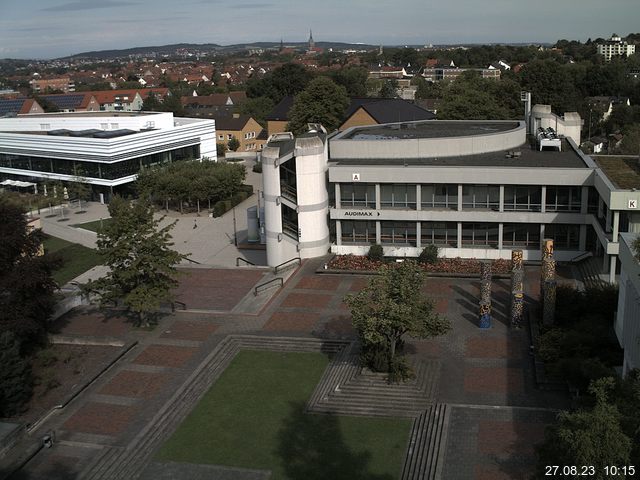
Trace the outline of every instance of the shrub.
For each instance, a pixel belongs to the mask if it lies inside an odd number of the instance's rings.
[[[215,217],[219,217],[223,215],[227,210],[225,208],[225,201],[219,201],[214,204],[214,205],[212,209],[213,216]]]
[[[246,192],[242,191],[240,191],[232,196],[231,199],[232,206],[235,206],[243,202],[247,197],[248,196]]]
[[[367,255],[367,258],[372,261],[383,261],[384,255],[382,246],[378,244],[374,244],[373,246],[372,244]]]
[[[402,356],[395,356],[390,365],[389,366],[388,376],[387,379],[389,383],[401,383],[414,378],[414,374],[411,368],[408,364],[406,358]]]
[[[260,162],[256,162],[252,168],[252,171],[256,173],[262,173],[262,163]]]
[[[243,184],[239,186],[239,191],[242,191],[247,193],[247,197],[253,194],[253,186],[251,185]]]
[[[432,244],[426,246],[421,252],[418,258],[419,263],[424,264],[435,264],[438,260],[438,247]]]

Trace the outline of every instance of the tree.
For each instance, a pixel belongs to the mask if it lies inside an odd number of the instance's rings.
[[[23,349],[29,350],[43,339],[46,329],[46,323],[52,312],[55,303],[54,294],[57,286],[51,275],[54,268],[60,264],[59,259],[50,255],[40,256],[43,236],[40,230],[28,230],[24,213],[22,209],[0,196],[0,238],[3,244],[0,253],[0,332],[11,331],[19,341]]]
[[[627,125],[623,131],[624,136],[622,140],[621,144],[619,148],[619,153],[630,155],[636,155],[640,156],[640,123]]]
[[[153,219],[153,210],[148,202],[142,201],[131,203],[116,195],[108,206],[112,220],[98,234],[98,250],[110,270],[105,276],[82,286],[85,293],[98,295],[101,305],[121,302],[137,316],[137,324],[150,325],[151,313],[158,309],[161,303],[171,301],[172,297],[171,289],[178,285],[176,265],[188,256],[176,252],[170,248],[172,246],[170,232],[175,222],[159,229],[160,220]]]
[[[590,478],[601,479],[606,479],[604,466],[615,465],[628,465],[631,451],[631,441],[623,432],[620,427],[620,415],[616,407],[608,402],[608,394],[615,382],[612,377],[606,377],[593,382],[589,390],[594,397],[596,403],[592,410],[579,410],[573,413],[567,412],[560,413],[557,424],[547,428],[544,443],[537,448],[538,458],[538,470],[536,478],[546,478],[545,465],[557,465],[594,466],[595,476]]]
[[[368,77],[368,72],[366,68],[357,66],[351,66],[336,71],[331,74],[331,77],[335,83],[346,88],[347,92],[350,97],[365,97],[367,94],[367,89],[366,84]]]
[[[383,98],[393,98],[397,97],[398,82],[394,79],[388,79],[383,82],[378,94],[378,97]]]
[[[387,354],[390,373],[395,359],[396,350],[404,335],[416,338],[428,338],[445,334],[451,329],[450,321],[436,313],[432,302],[424,296],[421,290],[424,279],[424,272],[415,261],[406,260],[398,265],[382,266],[379,275],[372,279],[366,287],[358,294],[345,296],[345,301],[351,312],[354,326],[360,336],[363,346],[377,345],[382,347]]]
[[[2,367],[0,370],[0,417],[6,417],[14,415],[20,412],[25,403],[29,400],[32,394],[32,379],[30,366],[28,361],[20,355],[20,342],[11,331],[5,331],[0,334],[0,364]]]
[[[228,149],[234,152],[237,151],[240,146],[240,142],[239,141],[234,135],[228,142],[227,145]]]
[[[307,123],[321,123],[329,132],[337,129],[343,121],[344,114],[349,104],[349,98],[345,88],[337,85],[327,77],[318,77],[309,83],[308,87],[296,96],[289,116],[290,120],[287,129],[297,134],[306,132]]]
[[[263,97],[249,98],[239,106],[239,113],[246,115],[248,115],[258,122],[263,128],[266,127],[266,116],[273,110],[274,104],[270,97],[262,96]]]
[[[82,212],[82,201],[88,201],[91,197],[91,188],[88,183],[87,179],[82,176],[82,171],[78,171],[76,176],[72,182],[69,187],[69,193],[79,201],[79,209],[80,209],[78,213]]]
[[[291,95],[295,95],[305,89],[314,76],[304,67],[300,65],[291,63],[287,63],[277,68],[272,73],[260,78],[251,78],[247,83],[247,96],[253,98],[265,96],[271,98],[275,105],[286,96]]]

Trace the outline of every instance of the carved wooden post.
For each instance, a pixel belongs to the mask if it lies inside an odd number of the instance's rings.
[[[481,272],[480,295],[480,307],[479,311],[480,317],[480,328],[491,328],[491,288],[492,268],[491,261],[481,262]]]

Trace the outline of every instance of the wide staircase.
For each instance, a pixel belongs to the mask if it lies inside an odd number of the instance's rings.
[[[608,283],[601,277],[602,265],[602,259],[600,258],[591,257],[577,263],[577,267],[585,287],[586,288],[597,288],[605,285]]]
[[[307,405],[308,412],[349,415],[415,417],[435,402],[440,368],[439,362],[425,360],[416,362],[413,366],[415,375],[414,379],[402,384],[389,384],[385,375],[366,371],[359,366],[357,346],[352,344],[335,357],[325,372]]]

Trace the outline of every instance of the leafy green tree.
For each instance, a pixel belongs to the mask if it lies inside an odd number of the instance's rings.
[[[266,116],[274,109],[274,103],[272,99],[263,95],[263,97],[249,98],[239,106],[239,113],[250,116],[260,124],[263,128],[266,127]]]
[[[295,95],[304,90],[314,76],[304,67],[300,65],[291,63],[287,63],[261,78],[251,78],[247,83],[247,96],[251,98],[266,96],[270,98],[276,104],[286,96],[291,95]]]
[[[364,345],[381,345],[387,351],[390,369],[394,361],[397,347],[401,342],[404,335],[416,338],[428,338],[445,334],[452,328],[449,321],[435,312],[433,303],[423,295],[422,290],[425,274],[415,261],[406,260],[398,265],[383,266],[378,276],[374,277],[364,289],[357,294],[346,295],[345,301],[351,312],[354,327],[358,332]]]
[[[234,135],[228,142],[227,145],[228,149],[234,152],[237,151],[240,146],[240,142],[239,141]]]
[[[142,111],[160,111],[162,103],[158,98],[157,95],[152,92],[150,92],[144,100],[142,106]]]
[[[388,79],[383,82],[378,94],[378,97],[383,98],[393,98],[397,97],[398,82],[394,79]]]
[[[108,206],[112,220],[98,234],[98,250],[109,270],[106,276],[83,285],[83,289],[86,293],[98,295],[101,305],[122,302],[136,317],[138,324],[149,326],[151,319],[151,314],[157,310],[163,302],[171,301],[172,296],[171,290],[179,284],[176,279],[178,272],[175,266],[187,256],[170,249],[172,245],[170,232],[175,223],[159,228],[160,220],[154,220],[152,208],[148,202],[140,201],[133,204],[116,195]]]
[[[0,370],[0,417],[8,417],[19,413],[30,398],[32,394],[32,385],[33,383],[30,366],[28,360],[22,357],[20,351],[20,342],[11,331],[5,331],[0,334],[0,364],[2,367]]]
[[[520,85],[525,89],[532,93],[533,102],[537,104],[546,104],[551,105],[554,111],[561,113],[568,111],[576,111],[578,107],[580,99],[580,95],[569,72],[570,65],[564,66],[553,60],[533,60],[525,65],[520,73]]]
[[[83,177],[83,172],[78,170],[76,177],[74,177],[73,181],[69,186],[69,193],[71,196],[79,201],[79,208],[82,212],[82,201],[88,201],[91,197],[91,188],[88,183],[87,179]]]
[[[623,131],[624,136],[620,145],[619,149],[619,153],[630,155],[636,155],[640,156],[640,123],[637,123],[626,126]]]
[[[345,88],[334,83],[330,78],[322,76],[315,79],[309,83],[308,87],[296,96],[289,116],[290,120],[287,129],[297,134],[304,133],[308,123],[321,123],[329,132],[337,129],[343,121],[344,114],[349,104],[349,98]]]
[[[335,83],[344,87],[350,97],[365,97],[367,94],[367,89],[366,85],[368,77],[368,72],[366,68],[357,66],[349,66],[336,71],[331,74],[331,77]]]
[[[545,465],[560,465],[593,466],[595,471],[594,479],[606,479],[604,466],[617,465],[629,465],[631,449],[631,440],[623,432],[620,426],[620,414],[617,408],[608,402],[608,395],[615,382],[613,378],[607,377],[593,382],[590,388],[590,392],[595,398],[596,403],[592,410],[579,410],[573,413],[563,412],[559,415],[557,424],[547,428],[544,443],[537,448],[538,458],[538,470],[535,478],[545,478]]]
[[[47,321],[53,311],[55,301],[54,294],[57,286],[51,275],[54,268],[60,264],[59,260],[49,255],[40,256],[43,236],[40,230],[28,230],[24,213],[22,209],[0,196],[0,238],[3,244],[0,253],[0,332],[11,331],[20,342],[23,349],[29,350],[44,338]]]

